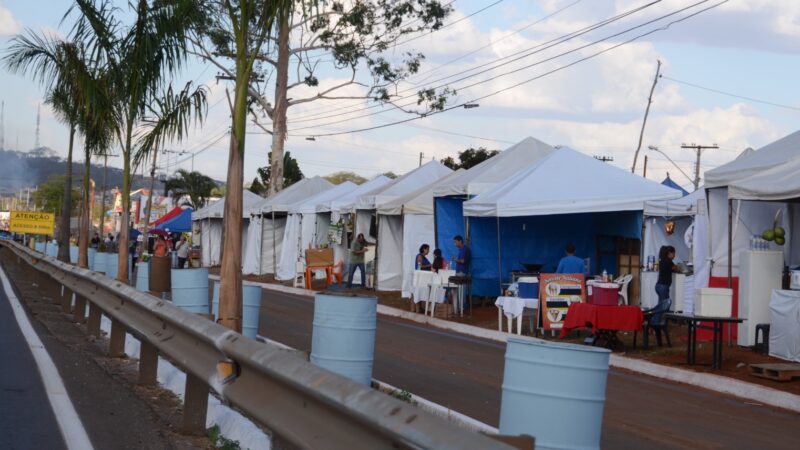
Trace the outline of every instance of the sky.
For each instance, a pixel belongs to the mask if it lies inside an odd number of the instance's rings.
[[[440,159],[477,146],[502,150],[530,135],[552,145],[568,146],[590,155],[613,157],[610,163],[630,171],[658,59],[662,62],[636,172],[642,175],[644,155],[648,156],[647,177],[659,181],[669,172],[674,181],[688,188],[694,175],[695,151],[681,148],[681,144],[719,145],[702,154],[701,173],[731,160],[748,146],[756,149],[798,129],[800,97],[796,82],[800,77],[800,2],[793,0],[731,0],[727,2],[691,0],[456,0],[443,28],[390,48],[385,57],[396,60],[409,50],[426,54],[420,72],[396,89],[412,93],[422,87],[449,85],[457,90],[448,106],[475,103],[480,107],[467,109],[458,107],[443,113],[367,131],[359,131],[417,117],[392,108],[358,100],[314,101],[289,108],[289,135],[286,146],[306,176],[323,175],[344,169],[369,177],[387,171],[402,174],[433,158]],[[232,88],[231,82],[216,81],[217,68],[194,59],[175,83],[193,80],[208,85],[210,110],[206,121],[185,140],[170,147],[174,152],[160,156],[162,173],[192,168],[220,180],[225,180],[230,118],[224,91]],[[31,79],[0,69],[5,115],[4,130],[5,148],[28,150],[34,146],[37,109],[45,90]],[[0,0],[0,39],[5,53],[9,39],[25,30],[65,35],[72,22],[60,23],[71,1],[49,0],[45,9],[41,2]],[[266,165],[271,138],[251,123],[246,143],[245,180],[255,177],[257,167]],[[40,143],[66,155],[67,130],[45,105],[41,107]],[[300,99],[348,79],[351,74],[335,70],[321,58],[320,87],[298,89],[289,96]],[[568,40],[564,36],[612,17],[643,7],[622,19]],[[360,89],[350,85],[342,93],[356,96]],[[677,168],[659,153],[647,149],[655,146],[673,160]],[[109,158],[109,165],[122,165],[118,158]],[[654,31],[629,43],[634,36]],[[699,14],[666,26],[693,13]]]

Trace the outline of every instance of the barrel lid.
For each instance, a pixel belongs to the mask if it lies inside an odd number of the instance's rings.
[[[538,283],[539,281],[538,277],[533,276],[535,277],[522,277],[518,278],[517,282],[520,283]]]

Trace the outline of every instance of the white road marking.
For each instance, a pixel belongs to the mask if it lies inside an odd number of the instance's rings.
[[[0,267],[0,278],[5,293],[9,301],[19,327],[28,344],[41,376],[45,390],[67,447],[71,450],[92,450],[93,447],[84,427],[70,399],[66,389],[55,365],[32,326],[19,300],[16,296],[4,271]]]

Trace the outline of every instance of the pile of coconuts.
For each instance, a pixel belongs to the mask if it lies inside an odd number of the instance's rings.
[[[761,236],[764,240],[772,242],[779,246],[783,246],[785,244],[786,234],[785,229],[777,225],[780,213],[779,209],[775,216],[773,223],[773,227],[764,231]]]

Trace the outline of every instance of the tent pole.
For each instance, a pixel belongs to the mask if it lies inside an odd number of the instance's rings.
[[[733,243],[732,230],[733,215],[732,206],[732,201],[730,198],[728,201],[728,263],[727,282],[728,288],[732,288],[732,247]]]
[[[274,209],[271,211],[272,223],[272,248],[273,258],[272,256],[273,262],[273,275],[275,278],[276,272],[276,268],[277,264],[276,257],[276,247],[275,224],[275,214]]]
[[[260,214],[260,224],[259,245],[259,249],[260,249],[258,257],[258,275],[263,275],[262,268],[262,257],[263,247],[262,249],[263,241],[263,235],[264,221],[263,214]]]
[[[376,211],[376,234],[375,255],[373,263],[374,276],[373,281],[373,289],[377,292],[378,278],[378,274],[379,272],[378,267],[378,263],[379,259],[378,256],[380,228],[380,216]],[[366,283],[363,284],[366,286]]]
[[[434,238],[434,249],[441,248],[441,247],[438,240],[438,227],[437,216],[436,209],[437,211],[436,202],[436,197],[434,197],[433,200],[433,206]]]
[[[500,219],[499,214],[496,218],[497,233],[498,255],[498,263],[499,285],[499,289],[500,295],[503,295],[502,288],[502,251],[501,242],[500,223]]]

